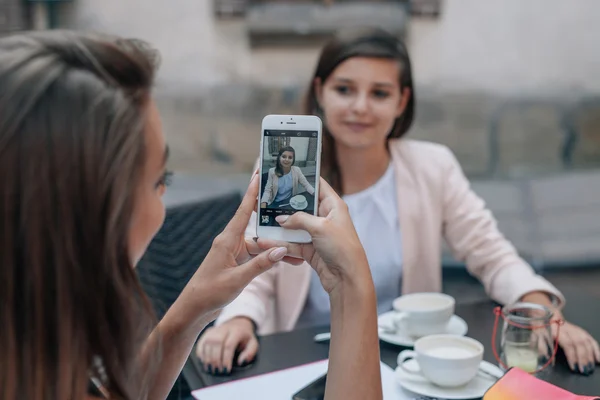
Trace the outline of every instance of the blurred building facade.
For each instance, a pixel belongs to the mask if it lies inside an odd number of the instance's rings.
[[[597,49],[600,42],[600,2],[593,0],[566,2],[562,0],[505,0],[498,2],[475,0],[451,0],[429,1],[436,10],[432,15],[414,15],[408,1],[351,1],[181,0],[174,2],[135,0],[75,0],[60,5],[58,26],[83,30],[104,31],[146,39],[161,51],[163,61],[159,75],[157,94],[173,156],[173,166],[176,170],[198,172],[237,172],[249,170],[257,157],[260,121],[268,113],[300,113],[303,94],[316,62],[324,37],[338,27],[374,24],[386,27],[405,39],[411,53],[417,88],[417,122],[410,136],[448,144],[455,152],[470,176],[516,176],[547,173],[568,168],[600,166],[600,94],[600,53]],[[424,2],[414,0],[414,8]]]
[[[0,0],[0,35],[3,35],[22,30],[27,29],[29,25],[26,9],[22,0]]]

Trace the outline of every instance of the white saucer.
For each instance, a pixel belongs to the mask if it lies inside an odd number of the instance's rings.
[[[305,196],[301,195],[296,195],[290,199],[290,206],[295,209],[298,210],[302,210],[307,208],[308,204],[307,200],[306,200]]]
[[[443,388],[430,383],[417,382],[406,377],[406,373],[398,366],[395,371],[396,382],[403,388],[417,395],[422,396],[452,400],[461,399],[469,399],[482,398],[486,392],[496,381],[493,379],[478,375],[466,385],[458,388]],[[412,371],[419,372],[419,367],[417,361],[412,358],[404,363],[405,367]],[[495,371],[500,376],[504,373],[498,367],[485,361],[482,361],[486,370]]]
[[[394,333],[389,333],[379,328],[379,338],[383,341],[391,344],[408,347],[412,347],[417,338],[413,337],[401,331]],[[453,315],[448,324],[446,332],[443,333],[459,335],[463,336],[467,334],[468,328],[467,324],[463,319],[456,315]],[[381,327],[388,327],[392,330],[395,329],[393,322],[394,311],[389,311],[378,316],[378,325]]]

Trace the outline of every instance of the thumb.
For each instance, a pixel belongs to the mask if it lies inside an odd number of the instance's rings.
[[[270,269],[274,264],[282,260],[287,254],[287,248],[283,247],[278,247],[264,252],[234,269],[234,273],[238,274],[245,286],[253,280],[254,278]]]
[[[287,229],[299,229],[304,230],[308,232],[313,236],[317,233],[321,224],[320,220],[323,219],[316,216],[303,212],[298,212],[292,215],[281,215],[276,217],[276,221],[283,227]]]

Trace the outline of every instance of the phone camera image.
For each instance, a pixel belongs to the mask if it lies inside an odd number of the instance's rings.
[[[259,226],[279,226],[275,218],[280,215],[290,215],[300,211],[313,214],[315,210],[315,189],[317,169],[318,138],[316,131],[282,130],[270,130],[264,132],[262,169],[261,174],[260,207]]]

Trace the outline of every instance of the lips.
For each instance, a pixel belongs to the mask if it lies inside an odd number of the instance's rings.
[[[357,132],[362,132],[372,127],[372,124],[351,122],[349,123],[345,123],[345,126],[352,131]]]

